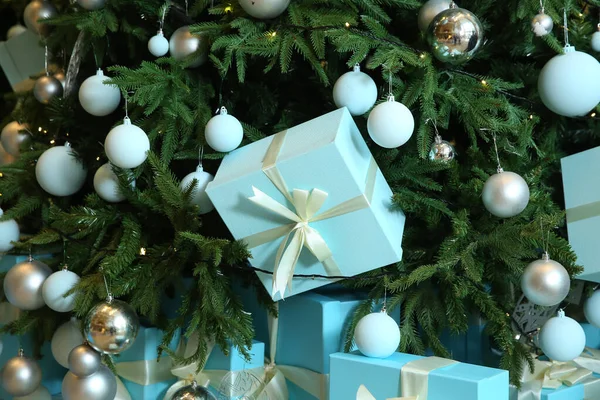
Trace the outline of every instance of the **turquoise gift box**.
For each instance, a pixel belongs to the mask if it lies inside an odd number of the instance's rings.
[[[148,400],[162,400],[168,388],[178,379],[170,373],[172,362],[168,355],[163,352],[160,363],[157,363],[158,355],[158,348],[162,341],[164,332],[156,328],[150,328],[141,326],[135,341],[130,348],[115,357],[117,372],[125,387],[133,400],[141,399]],[[170,350],[177,350],[181,336],[179,330],[174,336],[169,345]],[[136,376],[136,382],[125,378]],[[149,361],[146,365],[143,361]]]
[[[561,162],[569,243],[576,254],[578,263],[585,269],[576,278],[588,281],[600,282],[600,265],[597,261],[597,255],[595,251],[600,245],[600,236],[598,230],[600,223],[600,186],[593,184],[600,173],[600,146],[592,149],[563,158]]]
[[[274,271],[279,247],[283,244],[286,250],[281,261],[296,261],[295,251],[300,251],[294,269],[279,268],[278,288],[288,297],[331,283],[331,279],[291,279],[289,289],[285,289],[291,274],[341,275],[352,276],[400,261],[402,256],[401,244],[405,220],[404,213],[392,208],[392,191],[375,162],[354,121],[345,107],[235,150],[225,156],[214,179],[207,187],[207,194],[235,239],[246,241],[252,254],[251,263],[254,267]],[[282,292],[273,289],[274,275],[257,272],[265,287],[275,300],[281,299]]]
[[[357,352],[352,353],[338,353],[331,355],[330,392],[329,400],[344,400],[355,399],[360,385],[365,385],[376,399],[384,399],[402,396],[401,389],[401,370],[407,363],[424,358],[420,356],[401,353],[395,353],[386,359],[368,358]],[[463,363],[458,363],[433,370],[428,374],[427,383],[427,400],[509,400],[509,375],[507,371]]]
[[[65,375],[69,371],[58,364],[52,355],[50,342],[45,342],[41,349],[42,359],[36,360],[42,371],[42,385],[46,387],[51,394],[61,394],[61,389],[62,381]],[[0,340],[3,345],[3,349],[0,353],[0,368],[11,358],[16,356],[20,345],[22,345],[26,356],[32,356],[34,352],[34,342],[32,334],[22,335],[20,343],[18,337],[6,334],[2,334]],[[13,306],[6,302],[0,302],[0,325],[3,321],[8,322],[18,317],[19,311]],[[0,272],[7,272],[10,268],[16,264],[27,260],[29,256],[24,256],[4,255],[0,260]],[[11,398],[3,389],[0,384],[0,399],[9,399]]]

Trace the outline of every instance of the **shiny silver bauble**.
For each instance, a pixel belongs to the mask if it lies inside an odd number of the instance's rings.
[[[106,0],[77,0],[77,3],[83,8],[90,11],[95,10],[102,9],[105,5]]]
[[[62,395],[64,400],[114,400],[117,393],[117,382],[115,376],[107,366],[102,365],[96,373],[86,377],[79,377],[70,372],[65,375],[62,384]]]
[[[540,11],[532,20],[531,24],[533,33],[537,36],[541,37],[551,33],[554,25],[552,19],[549,15],[545,14],[543,10]]]
[[[290,3],[290,0],[239,0],[241,7],[250,15],[259,19],[272,19],[282,14],[286,10]]]
[[[448,142],[438,137],[434,142],[429,153],[429,160],[434,161],[448,162],[453,160],[455,156],[455,150],[453,146]]]
[[[420,8],[418,16],[418,24],[420,31],[424,33],[427,32],[429,26],[432,20],[440,13],[450,8],[451,0],[429,0]]]
[[[34,0],[26,6],[23,16],[25,24],[29,30],[33,31],[33,32],[42,36],[47,36],[50,32],[52,28],[51,26],[37,21],[39,20],[56,17],[58,14],[57,10],[50,2],[46,1]]]
[[[492,214],[498,217],[507,218],[515,216],[522,212],[526,207],[529,201],[529,189],[527,184],[521,176],[515,173],[502,171],[489,177],[485,184],[483,189],[482,198],[485,208]]]
[[[75,375],[79,377],[87,377],[97,372],[102,365],[101,357],[99,353],[87,344],[83,344],[74,348],[68,355],[68,366],[70,371]]]
[[[192,382],[192,384],[183,387],[176,391],[173,395],[170,400],[217,400],[215,396],[209,392],[206,388],[196,384],[196,382]]]
[[[175,31],[171,36],[169,40],[169,45],[170,55],[177,60],[183,60],[194,53],[197,57],[193,59],[188,66],[191,68],[197,67],[205,63],[208,58],[208,40],[206,36],[196,35],[191,34],[188,26],[183,26]]]
[[[2,386],[6,392],[13,396],[25,396],[31,394],[41,385],[42,373],[40,368],[36,362],[20,354],[19,356],[9,359],[3,367],[2,370]]]
[[[63,92],[63,87],[60,81],[56,77],[52,76],[42,76],[36,80],[33,90],[33,94],[38,101],[43,104],[48,104],[54,97],[58,96],[62,96]]]
[[[84,332],[85,338],[94,349],[102,353],[116,354],[128,349],[134,342],[137,336],[139,328],[139,319],[134,309],[128,304],[119,300],[108,300],[95,305],[87,315],[84,324]]]
[[[459,8],[451,8],[436,15],[430,24],[427,33],[427,39],[433,54],[440,61],[455,65],[464,63],[471,59],[480,47],[483,41],[483,29],[480,21],[473,13],[465,9]]]
[[[66,78],[64,72],[60,71],[58,72],[57,72],[52,76],[55,78],[60,82],[63,88],[63,92],[65,88]]]
[[[13,305],[22,310],[37,310],[45,305],[42,293],[44,281],[52,274],[52,271],[47,265],[40,261],[31,259],[14,265],[8,272],[4,278],[3,287],[6,298]]]
[[[523,293],[530,302],[542,306],[553,306],[562,302],[567,296],[570,290],[570,278],[566,269],[559,263],[550,259],[546,253],[541,260],[537,260],[531,263],[525,268],[521,281],[521,286]]]

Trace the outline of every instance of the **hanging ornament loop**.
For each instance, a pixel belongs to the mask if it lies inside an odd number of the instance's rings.
[[[48,47],[49,46],[45,45],[45,51],[44,64],[45,72],[46,76],[50,76],[50,74],[48,68],[48,59],[49,55],[48,51]]]
[[[567,8],[564,8],[563,11],[563,22],[564,24],[563,29],[564,33],[565,47],[570,47],[569,40],[568,20],[567,15]]]

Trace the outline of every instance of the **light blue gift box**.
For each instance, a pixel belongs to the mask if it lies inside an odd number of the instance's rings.
[[[327,192],[328,196],[317,215],[353,198],[369,198],[370,176],[374,177],[370,206],[339,216],[308,224],[320,233],[333,254],[333,258],[344,276],[352,276],[400,261],[402,254],[401,245],[405,218],[402,212],[392,210],[392,193],[380,170],[372,168],[372,156],[357,127],[347,109],[342,108],[287,130],[245,146],[230,153],[224,158],[214,179],[208,186],[206,191],[215,207],[236,240],[290,224],[290,220],[280,217],[250,201],[255,187],[294,212],[294,208],[263,172],[263,161],[275,137],[285,136],[275,164],[290,191],[296,189],[311,190],[315,188]],[[273,271],[278,248],[284,239],[281,237],[251,249],[252,255],[251,264],[256,267]],[[311,252],[304,247],[295,268],[295,274],[311,274],[328,275],[328,271]],[[302,279],[294,278],[292,284],[292,290],[285,291],[288,297],[331,283],[329,279]],[[272,275],[258,272],[258,276],[271,294],[273,285]]]
[[[384,399],[401,396],[401,368],[409,362],[423,358],[419,356],[401,353],[395,353],[388,358],[383,359],[371,358],[366,357],[357,352],[351,353],[338,353],[331,355],[330,392],[329,400],[344,400],[355,399],[360,385],[365,385],[376,399]],[[508,371],[462,363],[458,363],[431,371],[428,376],[428,396],[426,400],[509,400],[509,376]]]
[[[56,362],[52,355],[50,342],[45,342],[41,349],[42,359],[36,360],[42,371],[42,385],[46,387],[51,394],[59,394],[61,390],[62,381],[65,375],[69,371]],[[0,336],[3,346],[3,350],[0,354],[0,368],[11,358],[17,355],[19,347],[19,337],[5,334]],[[0,272],[6,272],[13,266],[18,263],[28,260],[28,256],[21,256],[5,255],[0,260]],[[32,334],[28,334],[21,337],[21,344],[24,350],[26,356],[32,356],[34,352],[34,342]],[[1,312],[11,312],[16,311],[14,307],[3,303],[0,307]],[[11,398],[3,389],[0,384],[0,399],[5,399],[7,400]],[[19,313],[15,312],[15,318]],[[41,260],[45,256],[40,256]]]
[[[154,360],[158,359],[158,348],[162,341],[164,332],[156,328],[149,328],[141,326],[136,339],[131,347],[115,358],[115,363],[134,362],[144,360]],[[148,400],[162,400],[166,392],[171,385],[177,381],[176,377],[172,375],[172,378],[149,385],[142,385],[131,381],[121,377],[122,382],[133,400],[141,399]],[[179,344],[181,336],[179,330],[173,337],[168,347],[175,352]],[[161,357],[169,358],[167,354],[163,352]],[[142,372],[144,369],[140,366]]]
[[[580,323],[583,329],[586,336],[586,346],[592,348],[596,349],[600,349],[600,329],[588,323]]]
[[[600,282],[600,265],[597,261],[597,255],[596,251],[600,245],[600,233],[598,228],[600,224],[600,186],[595,184],[600,173],[600,146],[580,153],[566,157],[561,160],[569,243],[576,254],[578,263],[583,266],[584,271],[576,277],[587,281]]]

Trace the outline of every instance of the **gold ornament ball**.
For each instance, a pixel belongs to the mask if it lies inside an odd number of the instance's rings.
[[[427,39],[433,54],[440,61],[455,65],[461,64],[466,62],[472,58],[480,47],[483,41],[483,28],[478,18],[471,12],[465,9],[459,8],[451,8],[438,14],[432,21],[429,26],[427,34]]]
[[[196,54],[197,56],[187,67],[193,68],[197,67],[205,63],[208,58],[208,39],[204,36],[191,34],[188,26],[183,26],[175,31],[171,36],[169,40],[169,48],[171,56],[176,60],[180,61],[185,59],[192,54]]]
[[[128,304],[119,300],[110,299],[94,306],[87,315],[84,324],[84,329],[85,339],[89,342],[90,346],[101,353],[116,354],[126,350],[131,347],[137,336],[139,328],[139,319],[134,309]]]
[[[27,28],[33,32],[42,36],[47,36],[53,28],[49,25],[39,22],[40,19],[46,19],[56,17],[58,13],[55,7],[50,2],[46,1],[34,0],[26,6],[23,17]]]

